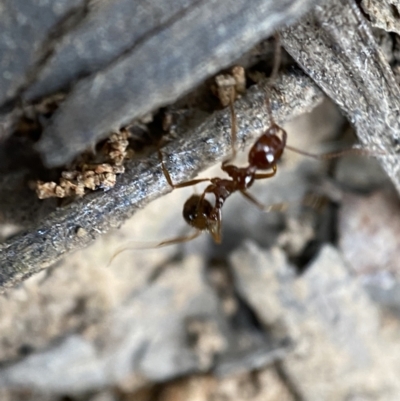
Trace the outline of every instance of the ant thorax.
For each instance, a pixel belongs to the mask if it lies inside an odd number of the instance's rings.
[[[223,167],[223,171],[228,174],[231,180],[224,180],[225,182],[221,184],[228,189],[231,193],[237,190],[244,190],[250,187],[254,183],[256,171],[257,170],[254,166],[250,165],[246,167],[241,168],[234,165],[226,165]],[[216,181],[218,179],[212,179]],[[218,180],[219,182],[223,180]]]

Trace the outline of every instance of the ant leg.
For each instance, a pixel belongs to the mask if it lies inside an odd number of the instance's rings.
[[[232,155],[226,160],[222,162],[222,167],[226,166],[229,163],[236,157],[237,151],[237,121],[236,114],[234,108],[234,90],[232,89],[231,93],[231,97],[229,105],[231,114],[231,137]]]
[[[279,69],[281,62],[282,50],[281,41],[279,33],[274,34],[275,43],[274,54],[274,59],[272,71],[268,81],[270,86],[273,87],[273,83],[276,79],[278,75]],[[274,118],[273,119],[271,104],[269,96],[267,94],[265,101],[268,114],[271,126],[276,125]],[[280,92],[276,87],[275,89]]]
[[[156,245],[155,248],[158,248],[175,244],[183,243],[188,242],[196,238],[200,235],[202,231],[198,230],[191,234],[186,236],[178,237],[168,240],[163,241]]]
[[[154,245],[137,243],[133,243],[132,245],[128,245],[124,246],[116,251],[112,256],[108,263],[107,267],[109,267],[117,256],[124,252],[128,250],[142,250],[149,249],[158,248],[175,244],[181,243],[188,242],[196,238],[201,234],[201,230],[196,230],[194,233],[186,236],[178,237],[168,240],[166,240]]]
[[[267,107],[268,116],[270,121],[270,125],[272,126],[276,124],[272,114],[272,110],[270,100],[268,94],[265,99],[266,109]]]
[[[283,211],[287,209],[290,205],[295,202],[285,202],[277,203],[269,205],[265,205],[260,202],[254,197],[246,191],[240,191],[245,198],[254,204],[260,209],[265,212],[276,211]],[[306,194],[300,203],[301,205],[317,210],[317,211],[321,209],[326,205],[327,201],[326,196],[314,194]],[[297,205],[299,203],[296,201]]]
[[[217,244],[220,244],[222,239],[222,216],[221,209],[219,209],[218,212],[217,228],[216,228],[215,232],[211,231],[211,234],[214,240]]]
[[[353,148],[345,149],[340,151],[318,154],[310,153],[296,148],[286,144],[286,149],[299,154],[316,159],[321,160],[328,160],[338,158],[344,156],[350,155],[365,156],[383,156],[387,154],[385,153],[371,150],[364,148]]]
[[[200,179],[196,179],[188,181],[178,184],[174,184],[168,171],[164,163],[161,151],[159,149],[158,152],[161,163],[162,170],[167,181],[170,186],[174,189],[186,187],[195,185],[202,182],[210,181],[210,179],[206,178]]]
[[[282,50],[281,41],[279,33],[276,33],[274,36],[275,45],[274,52],[274,59],[273,68],[271,73],[270,80],[271,84],[274,80],[276,80],[281,62],[282,54]]]
[[[254,180],[269,178],[273,177],[276,174],[277,170],[277,166],[275,165],[272,166],[273,171],[270,173],[263,173],[255,174],[254,178],[256,179]]]
[[[264,211],[282,210],[286,207],[286,203],[280,203],[269,206],[266,206],[260,202],[254,197],[246,191],[244,190],[240,190],[241,194],[254,204],[260,209]],[[269,173],[267,173],[255,174],[255,179],[261,179],[270,178],[274,176],[277,171],[277,167],[278,166],[274,165],[272,167],[273,171]]]
[[[286,202],[278,203],[270,205],[265,205],[260,202],[254,197],[246,191],[242,190],[241,193],[245,198],[254,204],[260,209],[263,211],[267,212],[274,211],[281,211],[286,210],[289,204]]]

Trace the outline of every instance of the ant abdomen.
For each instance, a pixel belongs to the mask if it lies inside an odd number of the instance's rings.
[[[273,125],[260,137],[257,140],[250,150],[248,160],[250,165],[256,166],[258,170],[266,170],[273,167],[281,157],[286,144],[286,132],[281,128],[279,126]],[[279,138],[278,133],[282,133],[282,139]]]

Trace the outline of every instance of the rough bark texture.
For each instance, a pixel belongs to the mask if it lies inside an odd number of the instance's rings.
[[[324,91],[346,114],[353,125],[361,142],[373,149],[380,151],[385,155],[381,160],[384,167],[399,192],[400,192],[400,169],[399,156],[400,130],[399,114],[400,108],[400,91],[392,71],[376,43],[371,31],[359,9],[354,2],[346,0],[336,0],[317,7],[307,17],[298,24],[282,32],[283,41],[285,48]]]

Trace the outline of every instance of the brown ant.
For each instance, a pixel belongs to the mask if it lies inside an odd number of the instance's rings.
[[[268,96],[266,98],[266,104],[271,124],[263,134],[259,137],[251,148],[248,155],[248,166],[241,168],[231,164],[237,153],[236,145],[237,129],[237,122],[234,107],[234,90],[232,90],[230,103],[232,154],[230,158],[221,163],[221,168],[230,178],[205,178],[195,179],[178,184],[174,184],[164,163],[161,151],[158,150],[163,173],[170,186],[174,189],[192,186],[202,182],[210,182],[201,195],[194,194],[185,202],[183,210],[183,217],[188,224],[197,230],[193,234],[164,241],[154,246],[159,247],[190,241],[198,236],[204,231],[208,231],[216,243],[221,243],[222,208],[227,198],[235,192],[239,192],[258,207],[263,210],[281,209],[280,204],[273,205],[267,208],[246,191],[257,180],[273,177],[277,171],[277,163],[281,157],[285,148],[296,149],[286,146],[287,132],[274,121]],[[215,198],[214,206],[205,198],[207,194],[213,194]],[[128,248],[123,247],[114,254],[109,263],[119,254]],[[259,172],[269,170],[269,172]]]
[[[204,178],[191,180],[180,184],[174,184],[162,159],[161,151],[159,153],[163,172],[169,185],[174,189],[191,186],[203,182],[210,182],[201,195],[194,194],[184,203],[183,216],[186,222],[197,230],[194,234],[161,242],[155,247],[159,247],[189,241],[200,235],[204,231],[209,232],[216,243],[221,243],[222,208],[227,198],[235,192],[239,192],[263,211],[280,210],[287,204],[277,204],[266,207],[246,191],[256,182],[254,181],[273,177],[277,171],[277,163],[280,159],[285,148],[300,154],[314,158],[326,160],[336,158],[346,154],[371,155],[372,153],[365,149],[352,148],[342,151],[317,155],[300,150],[286,144],[287,134],[285,130],[277,124],[273,118],[269,97],[265,100],[270,122],[270,126],[266,130],[255,142],[248,152],[248,166],[240,167],[230,164],[236,156],[237,119],[234,109],[234,96],[232,91],[230,104],[231,120],[231,137],[233,150],[230,158],[222,162],[221,168],[230,178]],[[206,198],[207,193],[214,195],[215,200],[213,206]],[[312,197],[303,204],[315,205],[316,197]]]
[[[156,246],[160,247],[175,243],[185,242],[195,238],[203,231],[208,231],[216,243],[221,243],[221,234],[222,208],[227,198],[235,192],[239,192],[261,209],[266,209],[247,191],[256,180],[271,178],[276,174],[277,168],[276,164],[281,157],[286,145],[287,133],[273,120],[268,96],[266,102],[270,117],[271,125],[256,141],[250,150],[248,156],[248,166],[240,168],[229,163],[236,157],[236,147],[237,125],[236,116],[233,105],[234,97],[232,92],[230,105],[231,119],[231,133],[233,152],[229,159],[222,162],[221,168],[230,178],[213,178],[195,179],[179,184],[174,184],[162,160],[162,170],[170,186],[175,189],[191,186],[206,181],[210,182],[201,195],[194,194],[185,202],[183,210],[183,217],[188,224],[196,229],[196,232],[192,235],[162,242]],[[213,194],[215,198],[214,206],[205,198],[207,194]],[[269,172],[259,172],[269,170]]]
[[[246,191],[256,182],[254,181],[273,177],[277,170],[277,164],[286,146],[287,132],[277,124],[273,118],[269,97],[266,95],[266,105],[270,121],[270,125],[267,129],[256,141],[248,153],[248,166],[241,168],[231,164],[236,155],[237,121],[234,106],[236,91],[233,87],[230,92],[230,99],[229,103],[231,118],[231,132],[232,154],[230,158],[221,163],[221,168],[230,178],[214,178],[196,179],[178,184],[174,184],[164,163],[161,152],[159,152],[163,172],[169,185],[175,189],[195,185],[201,182],[210,182],[201,195],[194,194],[185,202],[183,210],[183,217],[188,224],[196,229],[195,234],[161,242],[156,247],[160,247],[172,244],[190,241],[198,236],[204,231],[208,231],[216,243],[221,243],[222,208],[227,198],[235,192],[239,192],[258,207],[263,210],[271,210],[280,205],[271,206],[267,208]],[[280,36],[275,34],[275,54],[273,67],[270,79],[273,82],[277,75],[279,69],[281,54]],[[206,194],[213,194],[215,199],[214,207],[206,198]]]
[[[231,118],[231,130],[232,156],[221,164],[221,169],[227,174],[229,178],[203,178],[190,180],[179,184],[174,184],[163,160],[162,153],[158,150],[163,173],[170,186],[174,189],[192,186],[202,182],[210,182],[201,195],[193,194],[185,203],[183,209],[183,216],[186,222],[196,230],[193,234],[160,242],[154,247],[160,247],[190,241],[198,236],[204,231],[209,232],[216,243],[221,243],[222,207],[229,196],[236,192],[240,193],[259,208],[264,211],[281,210],[286,203],[273,205],[266,207],[246,191],[252,186],[256,180],[266,179],[275,176],[277,169],[277,163],[282,156],[284,150],[288,149],[297,153],[317,159],[330,159],[342,156],[345,154],[372,155],[368,150],[354,148],[343,151],[319,155],[313,154],[297,149],[286,144],[287,134],[285,130],[276,123],[272,115],[270,100],[268,94],[265,99],[266,106],[269,117],[270,125],[262,135],[255,141],[248,154],[248,165],[244,167],[238,167],[230,163],[236,156],[237,120],[234,108],[235,90],[232,89],[229,103]],[[277,39],[275,53],[279,55],[275,59],[270,81],[276,76],[279,67],[280,51],[279,41]],[[205,197],[209,194],[214,195],[214,205]],[[122,248],[114,254],[110,262],[120,253],[128,248]],[[315,202],[315,196],[310,202]]]
[[[192,234],[163,241],[153,246],[138,246],[142,249],[166,246],[190,241],[196,238],[204,231],[208,231],[216,243],[221,243],[222,208],[227,198],[235,192],[239,192],[263,211],[282,210],[287,203],[274,204],[266,207],[246,191],[252,186],[256,180],[264,179],[273,177],[277,171],[277,163],[286,149],[317,159],[333,159],[347,154],[370,155],[374,154],[365,149],[353,148],[342,151],[317,155],[303,151],[286,144],[287,134],[285,130],[277,124],[273,118],[268,95],[265,101],[270,121],[270,125],[262,135],[255,141],[248,154],[248,166],[241,168],[231,164],[236,155],[237,122],[234,107],[234,92],[232,92],[230,105],[231,125],[232,154],[230,158],[222,162],[221,168],[230,178],[202,178],[190,180],[179,184],[174,184],[164,163],[161,151],[158,149],[162,170],[169,185],[174,189],[192,186],[202,182],[210,182],[201,195],[193,194],[185,203],[183,209],[183,216],[186,222],[197,230]],[[312,197],[303,204],[314,206],[320,197]],[[116,251],[109,262],[110,265],[115,257],[129,248],[123,247]],[[206,194],[213,194],[215,199],[213,206],[206,198]]]

